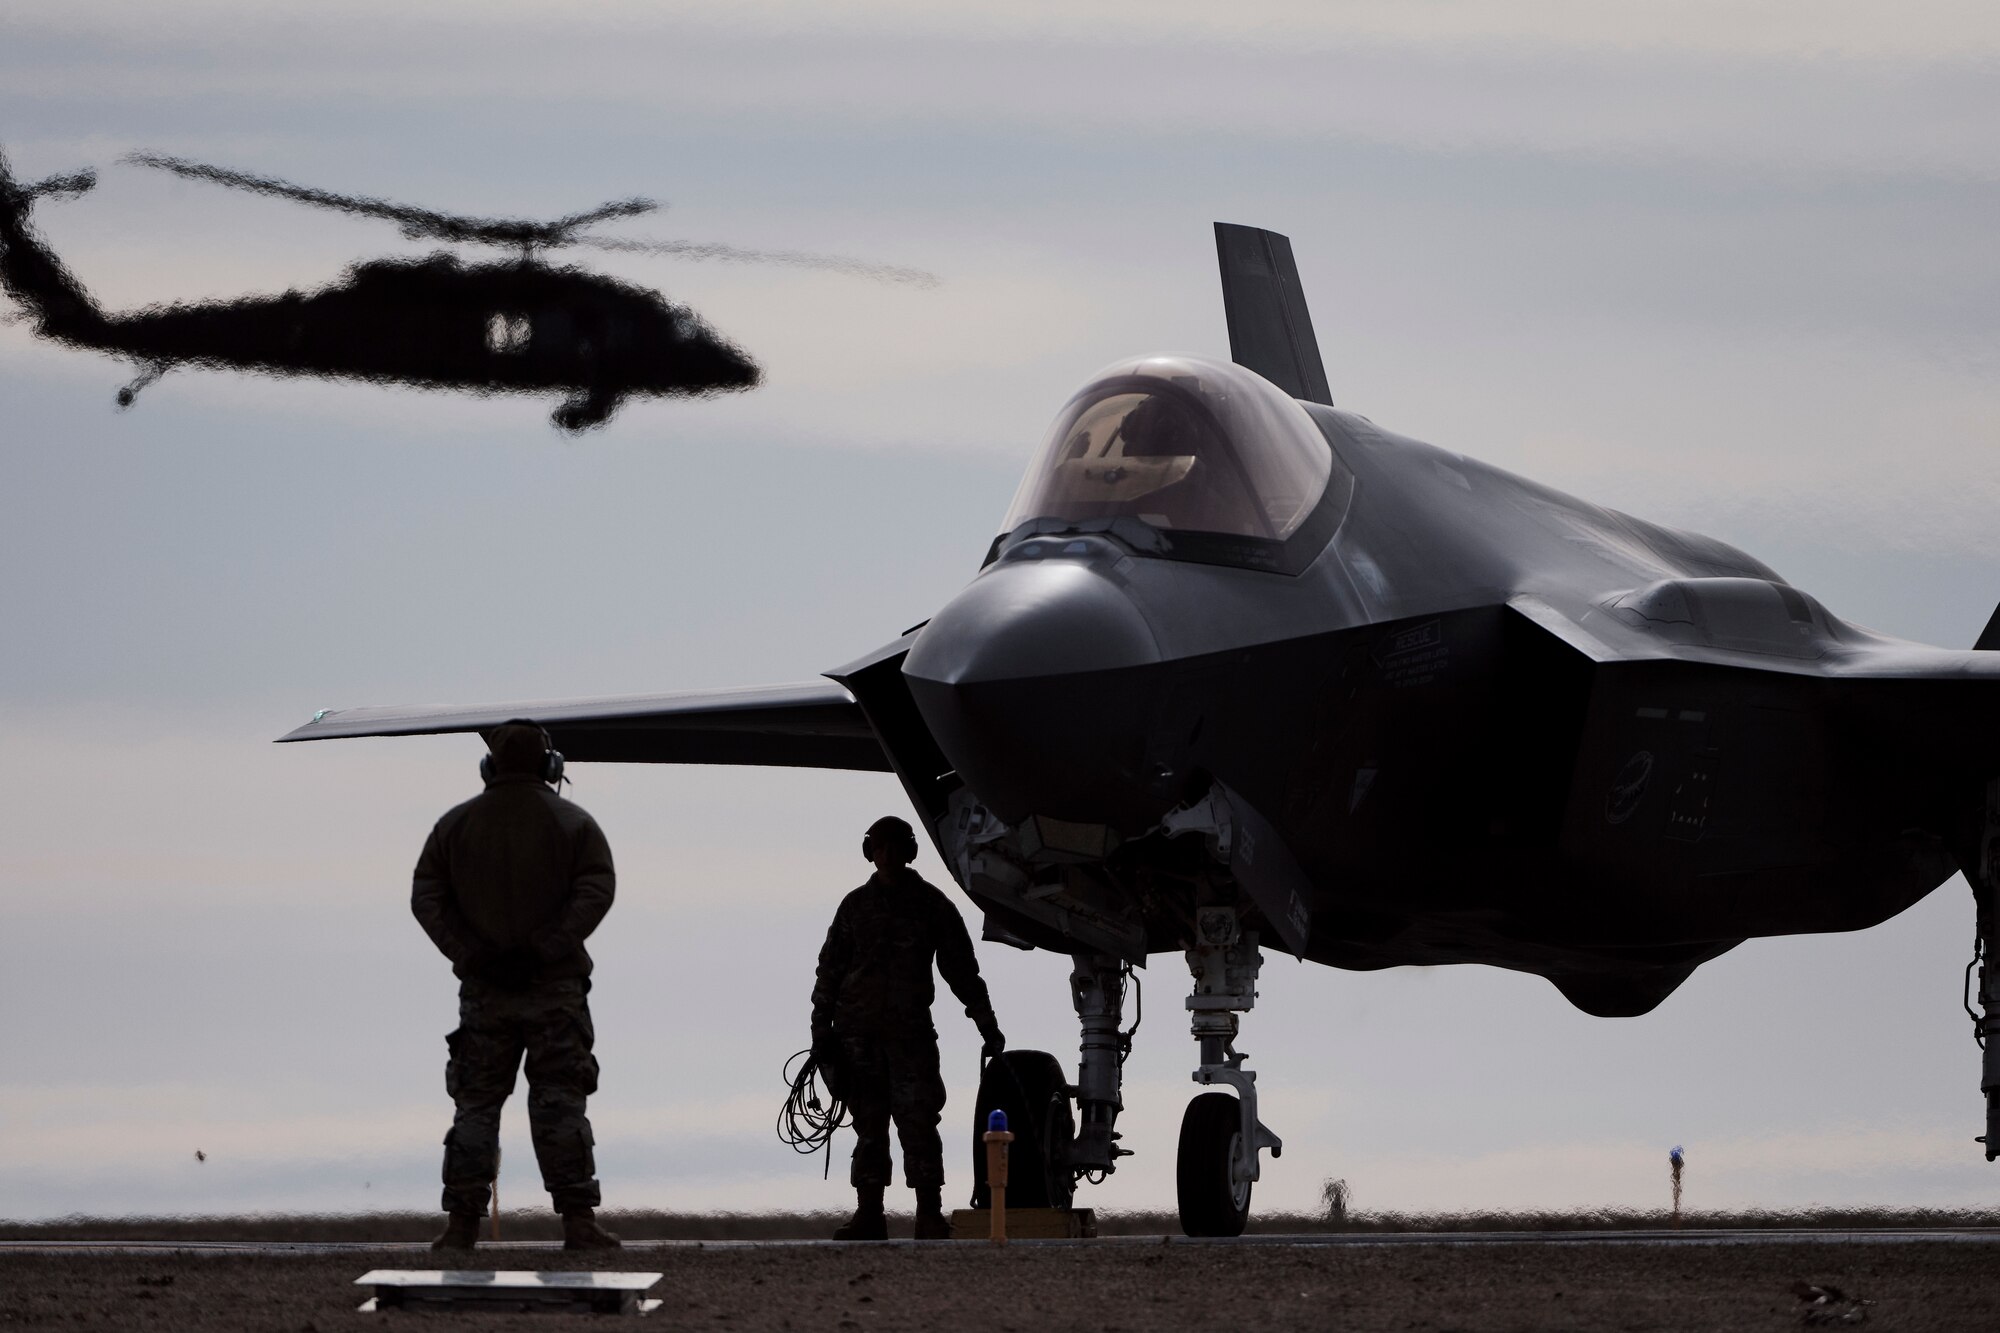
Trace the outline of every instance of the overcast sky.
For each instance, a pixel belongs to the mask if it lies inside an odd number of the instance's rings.
[[[603,231],[844,252],[939,272],[933,291],[804,272],[602,255],[600,267],[688,302],[765,365],[766,387],[717,401],[637,403],[580,440],[549,428],[549,403],[175,371],[120,414],[111,397],[134,369],[0,324],[0,745],[12,780],[0,805],[0,1217],[434,1206],[454,982],[407,912],[408,872],[433,818],[476,789],[477,741],[457,737],[271,747],[318,706],[601,694],[811,679],[922,620],[973,574],[1047,419],[1098,366],[1144,351],[1226,354],[1210,223],[1262,224],[1293,237],[1337,401],[1380,422],[1603,502],[1741,544],[1848,618],[1922,641],[1969,645],[2000,596],[2000,12],[1989,3],[1731,3],[1015,4],[980,11],[911,3],[308,5],[71,2],[0,9],[0,142],[21,179],[98,167],[95,193],[36,207],[41,232],[108,307],[322,285],[357,258],[425,252],[389,227],[117,165],[145,149],[453,211],[551,217],[640,192],[672,207]],[[1274,959],[1242,1037],[1285,1157],[1266,1166],[1259,1207],[1312,1207],[1325,1177],[1347,1177],[1360,1208],[1664,1207],[1667,1149],[1686,1144],[1691,1206],[1991,1205],[2000,1176],[1981,1160],[1978,1059],[1958,997],[1973,921],[1957,879],[1896,920],[1862,934],[1753,942],[1712,963],[1645,1019],[1588,1019],[1539,979],[1474,968],[1347,974]],[[862,878],[858,831],[904,799],[886,776],[579,765],[573,794],[604,823],[620,864],[619,902],[594,943],[603,1090],[592,1106],[609,1207],[839,1207],[846,1195],[772,1137],[783,1059],[805,1043],[812,962],[838,896]],[[1154,960],[1122,1127],[1137,1155],[1087,1200],[1101,1207],[1171,1206],[1175,1135],[1193,1061],[1178,957]],[[1010,1039],[1075,1058],[1065,959],[981,946]],[[965,1186],[977,1034],[942,1000],[952,1196]],[[506,1123],[508,1205],[541,1201],[519,1108]]]

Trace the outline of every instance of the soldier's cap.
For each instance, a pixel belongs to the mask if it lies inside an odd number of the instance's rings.
[[[506,723],[488,732],[485,738],[493,758],[495,773],[539,775],[549,748],[549,737],[541,727],[531,722],[515,721]]]

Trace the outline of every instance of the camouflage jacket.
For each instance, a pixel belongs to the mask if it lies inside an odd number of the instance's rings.
[[[812,1031],[816,1047],[833,1038],[934,1034],[929,1011],[934,997],[932,962],[983,1033],[997,1026],[966,928],[953,902],[911,869],[888,878],[879,873],[845,897],[836,913],[819,958],[812,1000]]]
[[[583,943],[611,908],[616,880],[608,843],[592,816],[529,775],[504,775],[491,781],[481,795],[448,811],[431,831],[413,875],[412,912],[461,979],[485,980],[499,955],[526,950],[534,959],[532,981],[587,976],[593,966]]]

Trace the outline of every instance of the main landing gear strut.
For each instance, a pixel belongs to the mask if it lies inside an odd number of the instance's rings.
[[[1189,1104],[1182,1120],[1177,1163],[1179,1213],[1183,1231],[1190,1236],[1240,1236],[1247,1221],[1253,1184],[1260,1176],[1260,1150],[1269,1148],[1274,1158],[1282,1154],[1282,1141],[1259,1121],[1254,1072],[1242,1068],[1248,1055],[1235,1049],[1240,1013],[1253,1008],[1262,959],[1255,932],[1245,932],[1233,907],[1201,906],[1196,910],[1196,945],[1185,952],[1195,985],[1185,1004],[1191,1013],[1191,1032],[1199,1044],[1201,1062],[1191,1077],[1202,1085],[1228,1084],[1237,1090],[1236,1098],[1219,1091],[1202,1092]]]
[[[1986,1161],[2000,1159],[2000,780],[1989,782],[1976,876],[1969,876],[1975,894],[1977,930],[1973,965],[1967,968],[1968,990],[1976,977],[1979,1009],[1975,1012],[1969,996],[1965,1005],[1974,1020],[1976,1038],[1983,1049],[1981,1086],[1986,1105],[1985,1134],[1976,1140],[1984,1145]]]

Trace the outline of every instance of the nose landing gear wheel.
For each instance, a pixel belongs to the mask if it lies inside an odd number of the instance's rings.
[[[1241,1235],[1247,1222],[1253,1185],[1249,1180],[1236,1181],[1233,1167],[1240,1148],[1242,1116],[1237,1099],[1226,1093],[1209,1091],[1191,1100],[1184,1114],[1177,1155],[1177,1176],[1179,1215],[1184,1235],[1230,1237]]]

